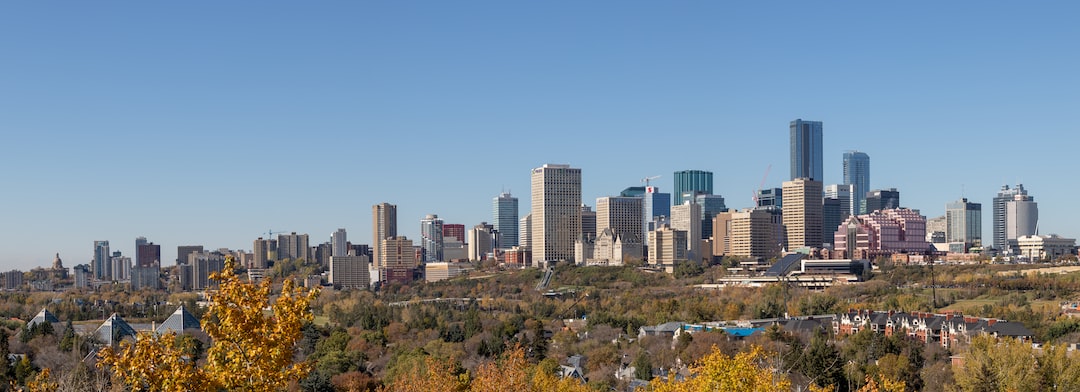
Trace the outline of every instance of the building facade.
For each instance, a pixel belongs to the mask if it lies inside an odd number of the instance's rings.
[[[659,187],[647,186],[643,197],[644,214],[643,231],[646,237],[642,242],[647,243],[648,232],[657,228],[650,224],[661,217],[665,218],[670,216],[670,209],[672,205],[670,193],[661,193]]]
[[[779,252],[782,245],[778,234],[782,231],[781,224],[769,210],[761,208],[756,208],[733,212],[724,212],[717,215],[714,219],[713,254],[723,256],[735,256],[767,259],[779,256]]]
[[[103,280],[109,280],[112,278],[111,263],[111,256],[109,244],[109,241],[105,240],[106,241],[94,241],[94,245],[93,274],[96,279]]]
[[[843,154],[843,166],[844,184],[851,185],[853,189],[853,198],[851,202],[852,209],[848,215],[856,215],[868,213],[860,210],[867,193],[871,190],[870,185],[870,157],[865,153],[857,151],[848,151]]]
[[[713,219],[717,214],[728,211],[725,200],[721,195],[707,194],[697,194],[694,198],[694,203],[701,205],[702,213],[702,228],[701,233],[702,239],[707,239],[712,237],[712,227]]]
[[[380,269],[380,276],[383,281],[390,283],[399,283],[406,284],[412,282],[415,278],[415,274],[419,265],[417,256],[417,252],[414,248],[413,241],[403,236],[396,236],[383,240],[379,248],[382,254],[381,258],[384,262]]]
[[[889,189],[883,189],[873,190],[867,193],[862,206],[860,206],[861,211],[865,214],[884,209],[891,209],[900,208],[900,192],[894,187]]]
[[[488,254],[492,252],[495,239],[495,230],[493,225],[483,222],[471,228],[467,235],[468,239],[467,245],[468,251],[468,259],[474,261],[478,261],[486,259]]]
[[[519,247],[526,249],[531,249],[532,227],[532,214],[528,214],[519,220]]]
[[[823,226],[822,183],[808,178],[799,178],[792,181],[783,182],[783,222],[786,240],[785,248],[789,250],[806,247],[813,248],[821,247],[824,242],[822,230]]]
[[[1037,235],[1038,221],[1039,217],[1037,204],[1031,196],[1017,194],[1013,200],[1006,203],[1006,236],[1008,247],[1001,249],[1017,251],[1016,244],[1019,237]]]
[[[1017,243],[1020,255],[1030,260],[1054,260],[1067,255],[1076,255],[1077,251],[1075,239],[1061,237],[1057,235],[1031,235],[1029,236],[1022,236],[1017,239]]]
[[[926,218],[912,209],[886,209],[867,214],[850,217],[832,233],[835,243],[835,249],[847,252],[842,256],[848,258],[868,259],[899,253],[926,254],[932,247],[926,239]]]
[[[805,121],[800,118],[790,122],[790,181],[802,178],[823,182],[823,146],[822,141],[823,123],[819,121]]]
[[[713,174],[711,171],[699,170],[683,170],[674,172],[673,205],[681,205],[685,202],[692,199],[697,194],[713,194]]]
[[[702,209],[700,205],[689,200],[680,205],[672,207],[672,216],[670,220],[670,225],[673,230],[685,232],[686,238],[686,258],[689,260],[700,261],[702,257],[701,245],[702,241],[702,233],[701,223]]]
[[[1010,245],[1008,233],[1008,216],[1007,207],[1008,203],[1014,201],[1017,195],[1029,195],[1023,184],[1017,184],[1013,189],[1007,185],[1003,185],[992,201],[992,215],[993,225],[992,229],[993,241],[993,248],[1003,250],[1009,249]],[[1015,240],[1016,236],[1011,238]]]
[[[365,255],[348,255],[344,256],[330,256],[330,262],[329,283],[336,288],[345,289],[368,289],[370,282],[370,274],[369,270],[370,258]]]
[[[981,240],[982,228],[981,219],[982,215],[981,210],[981,204],[969,202],[967,198],[962,198],[946,205],[946,242],[953,243],[965,243],[965,249],[975,246],[981,246]]]
[[[346,229],[340,228],[331,234],[331,249],[330,256],[349,256],[349,248]]]
[[[610,229],[625,242],[643,243],[645,237],[642,226],[644,209],[643,204],[644,199],[640,197],[609,196],[598,198],[596,206],[596,216],[595,235],[597,239],[604,230]]]
[[[381,203],[373,206],[373,239],[372,243],[373,249],[373,265],[376,270],[382,270],[383,262],[382,257],[383,253],[381,248],[382,244],[385,239],[397,236],[397,222],[396,205],[385,203]]]
[[[531,194],[532,235],[531,246],[534,267],[542,265],[544,261],[574,261],[574,242],[582,237],[583,229],[581,194],[581,170],[564,164],[546,164],[541,167],[533,169],[531,175]]]
[[[442,228],[442,235],[445,242],[449,237],[453,237],[462,242],[466,241],[467,232],[464,224],[443,223]]]
[[[443,220],[438,218],[436,214],[429,214],[422,219],[420,225],[421,241],[421,245],[423,249],[423,262],[439,262],[444,261]],[[464,240],[463,236],[456,239],[460,240]]]
[[[298,260],[302,259],[307,260],[309,257],[309,234],[298,234],[294,231],[289,234],[282,234],[278,236],[277,243],[277,260]]]
[[[676,262],[689,260],[688,254],[688,236],[686,231],[673,229],[667,226],[656,229],[650,236],[648,251],[649,264],[660,266],[671,266]]]
[[[519,245],[519,200],[507,192],[505,192],[493,199],[493,225],[497,235],[496,248],[504,250]]]

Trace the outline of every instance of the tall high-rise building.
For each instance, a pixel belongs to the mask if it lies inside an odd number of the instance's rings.
[[[443,261],[443,221],[433,214],[430,214],[421,220],[421,245],[424,251],[423,258],[423,263]],[[463,240],[463,238],[458,238],[458,240]]]
[[[674,172],[673,205],[680,205],[689,200],[693,200],[696,194],[713,194],[713,174],[711,171],[697,170],[683,170]]]
[[[279,234],[277,241],[277,260],[282,260],[286,259],[293,260],[297,260],[302,259],[307,260],[309,256],[309,234],[298,234],[294,231],[289,234]]]
[[[790,122],[790,179],[808,178],[823,183],[823,146],[822,141],[823,123],[819,121],[805,121],[800,118]]]
[[[1038,218],[1038,207],[1032,196],[1020,194],[1016,194],[1013,201],[1006,202],[1006,236],[1010,247],[1017,253],[1019,249],[1018,245],[1014,245],[1020,237],[1037,235]]]
[[[259,269],[264,269],[269,267],[271,261],[277,261],[277,241],[272,239],[265,239],[259,236],[253,243],[253,260],[251,264],[246,267],[250,268]]]
[[[526,215],[519,220],[519,247],[529,250],[531,249],[532,229],[532,213]]]
[[[518,198],[511,196],[510,193],[505,192],[493,199],[493,226],[497,233],[497,241],[496,248],[503,250],[508,249],[519,245],[519,203]]]
[[[482,222],[468,231],[467,256],[469,260],[478,261],[485,259],[488,254],[493,250],[494,230],[494,226],[486,222]]]
[[[349,256],[348,249],[349,251],[346,229],[342,228],[338,228],[331,236],[331,251],[330,256]]]
[[[701,239],[709,239],[712,235],[712,230],[713,218],[718,214],[728,210],[725,203],[725,199],[721,195],[705,194],[696,194],[693,199],[694,203],[701,205],[702,215],[702,220]]]
[[[177,246],[177,257],[176,261],[177,265],[187,264],[188,260],[188,255],[194,253],[202,252],[205,248],[201,245],[190,245],[186,246]]]
[[[1022,184],[1018,184],[1015,188],[1011,188],[1007,185],[1003,185],[1001,189],[993,199],[992,211],[993,215],[993,248],[1000,250],[1004,250],[1009,248],[1009,238],[1007,234],[1008,226],[1007,203],[1014,201],[1016,195],[1028,195]]]
[[[396,236],[382,240],[380,247],[382,254],[381,259],[385,261],[381,268],[380,275],[383,281],[394,283],[408,283],[413,281],[419,264],[417,257],[417,252],[413,246],[413,241],[403,236]]]
[[[94,241],[94,250],[93,273],[95,278],[103,280],[108,280],[112,278],[112,268],[109,241],[105,240],[106,241]]]
[[[889,188],[891,189],[872,190],[867,193],[863,203],[865,208],[859,208],[865,212],[862,214],[867,214],[885,209],[895,209],[900,208],[900,192],[895,188]]]
[[[946,213],[946,221],[947,225],[946,236],[947,242],[960,242],[965,243],[965,248],[981,245],[981,236],[982,232],[981,217],[981,204],[969,202],[967,198],[961,198],[960,200],[947,204]]]
[[[634,197],[610,196],[598,198],[596,206],[596,215],[595,236],[599,237],[600,233],[609,228],[625,243],[643,244],[644,236],[642,223],[644,210],[642,197]]]
[[[159,245],[146,241],[146,237],[138,237],[136,240],[136,256],[135,265],[139,267],[148,267],[156,265],[160,266],[161,251]]]
[[[396,205],[385,203],[381,203],[373,206],[373,240],[372,244],[374,257],[373,262],[375,268],[381,271],[383,263],[381,247],[384,239],[397,236],[397,224]]]
[[[786,236],[786,249],[790,250],[803,247],[817,248],[823,246],[823,222],[822,185],[820,181],[804,178],[799,178],[794,180],[783,183],[783,220]]]
[[[132,262],[130,257],[123,256],[120,251],[114,251],[110,259],[111,269],[112,274],[111,280],[116,281],[129,280]]]
[[[702,261],[701,242],[702,206],[689,200],[680,205],[674,206],[670,209],[672,214],[670,221],[671,228],[675,230],[686,232],[687,244],[687,260]]]
[[[853,191],[854,197],[851,201],[852,210],[849,215],[857,215],[866,213],[859,210],[867,194],[870,190],[870,157],[865,153],[857,151],[848,151],[843,154],[843,166],[844,184],[853,186]]]
[[[859,206],[861,202],[857,198],[854,185],[850,184],[830,184],[824,188],[824,197],[829,198],[838,199],[840,203],[841,215],[841,221],[852,215],[859,215]]]
[[[644,199],[645,217],[646,221],[652,221],[655,216],[670,216],[671,200],[671,193],[660,193],[660,187],[646,187],[646,193],[643,195]]]
[[[531,173],[531,196],[532,236],[531,242],[533,263],[536,267],[549,260],[559,260],[574,261],[575,242],[582,237],[581,169],[562,164],[546,164],[541,167],[533,169]]]
[[[648,248],[648,264],[669,266],[678,261],[692,260],[688,252],[689,236],[686,231],[678,230],[667,226],[663,226],[654,231],[650,236],[650,240]]]
[[[842,208],[841,200],[836,198],[824,197],[822,201],[823,241],[831,246],[834,242],[833,237],[829,233],[834,232],[847,217]]]
[[[781,231],[780,224],[774,219],[774,215],[766,209],[755,208],[734,212],[723,212],[715,216],[714,222],[713,251],[714,255],[725,255],[760,258],[766,259],[778,256],[781,247],[779,235]]]

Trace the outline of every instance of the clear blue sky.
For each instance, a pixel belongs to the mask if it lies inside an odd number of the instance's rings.
[[[984,238],[990,239],[990,199],[1003,183],[1023,182],[1039,203],[1042,232],[1079,236],[1075,149],[1080,145],[1079,7],[1074,3],[908,2],[558,2],[281,2],[59,2],[17,1],[0,4],[0,269],[47,265],[58,251],[68,267],[91,260],[93,240],[110,240],[113,248],[133,255],[135,236],[163,245],[163,264],[172,265],[177,244],[250,249],[253,240],[269,229],[310,233],[313,243],[325,241],[337,227],[347,228],[352,242],[370,243],[371,205],[384,201],[398,204],[401,234],[416,238],[420,219],[429,212],[468,227],[491,219],[491,199],[506,188],[521,198],[522,214],[528,212],[529,170],[544,163],[568,163],[583,170],[585,204],[656,175],[663,190],[671,191],[672,172],[684,169],[713,170],[716,190],[732,208],[747,207],[769,164],[768,187],[788,178],[788,122],[796,118],[824,121],[825,183],[841,183],[841,152],[855,148],[871,155],[871,187],[901,189],[902,204],[934,217],[961,195],[984,204]]]

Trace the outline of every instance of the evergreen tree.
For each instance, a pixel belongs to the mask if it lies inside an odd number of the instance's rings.
[[[66,323],[63,334],[59,343],[59,347],[62,351],[69,352],[74,348],[76,337],[74,330],[73,325],[70,319]]]
[[[10,383],[13,373],[11,364],[8,358],[10,354],[9,342],[8,340],[9,336],[6,329],[0,328],[0,388],[2,388]]]

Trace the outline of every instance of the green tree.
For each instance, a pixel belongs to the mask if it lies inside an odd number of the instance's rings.
[[[647,352],[643,350],[637,355],[632,363],[634,370],[634,377],[641,380],[652,380],[652,362]]]
[[[76,342],[76,337],[72,322],[70,317],[66,323],[64,331],[61,339],[59,343],[59,347],[62,351],[69,352],[73,349]]]

